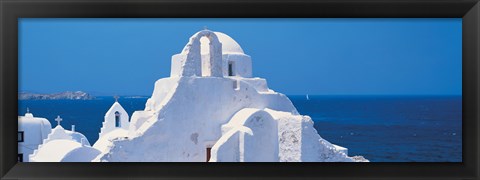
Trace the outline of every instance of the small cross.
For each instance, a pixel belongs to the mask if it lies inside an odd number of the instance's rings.
[[[28,106],[27,109],[27,113],[30,113],[29,110]]]
[[[208,30],[207,27],[207,26],[202,27],[205,29],[203,30]]]
[[[119,96],[114,96],[115,100],[115,102],[118,102]]]
[[[56,120],[59,126],[60,124],[60,122],[64,119],[60,118],[59,114],[55,120],[55,122]]]

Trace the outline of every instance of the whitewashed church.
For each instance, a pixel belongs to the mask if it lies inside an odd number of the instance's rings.
[[[251,57],[245,53],[237,42],[225,34],[204,29],[194,34],[181,52],[172,56],[170,77],[163,78],[156,81],[152,95],[148,100],[143,111],[137,111],[132,114],[131,118],[119,103],[115,102],[105,115],[99,138],[92,146],[83,135],[73,130],[65,130],[60,123],[62,118],[57,117],[58,125],[52,129],[50,123],[45,118],[36,118],[30,113],[19,117],[19,136],[23,131],[24,141],[18,145],[24,161],[41,162],[200,162],[369,162],[361,156],[349,157],[347,149],[330,143],[321,138],[313,126],[313,122],[309,116],[300,115],[287,96],[269,89],[265,79],[253,77]],[[42,139],[29,139],[29,132]],[[31,147],[26,149],[21,147]]]

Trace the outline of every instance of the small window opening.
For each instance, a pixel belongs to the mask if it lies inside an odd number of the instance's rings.
[[[228,76],[234,76],[233,69],[233,62],[229,62],[228,65]]]
[[[18,142],[24,142],[24,131],[18,131],[18,140],[17,138]]]
[[[120,114],[117,110],[115,113],[115,127],[120,127],[121,126],[120,121]]]

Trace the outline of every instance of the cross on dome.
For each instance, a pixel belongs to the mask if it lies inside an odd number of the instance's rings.
[[[58,125],[60,125],[60,123],[63,119],[59,117],[61,116],[57,115],[57,118],[54,120],[57,121]]]
[[[27,109],[27,113],[30,113],[29,110],[28,106]]]
[[[119,96],[115,95],[117,96],[114,96],[115,100],[115,102],[118,102]]]

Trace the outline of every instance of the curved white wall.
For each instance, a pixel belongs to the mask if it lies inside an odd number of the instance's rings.
[[[26,116],[18,116],[18,131],[24,131],[24,142],[18,142],[18,154],[23,153],[23,162],[29,162],[29,155],[34,153],[33,152],[37,149],[39,145],[43,143],[43,140],[47,138],[48,134],[50,134],[52,129],[50,122],[47,119],[43,118],[34,117],[32,113],[26,113]]]
[[[277,162],[279,159],[279,154],[278,147],[279,149],[278,128],[277,123],[268,112],[259,109],[249,108],[245,108],[236,113],[228,123],[222,126],[222,131],[224,135],[220,139],[212,148],[212,162],[227,162],[231,161],[244,162]],[[235,152],[239,151],[238,158],[230,159],[232,151]],[[238,151],[234,149],[238,147]]]

